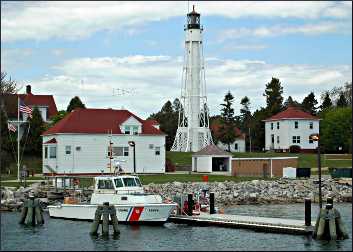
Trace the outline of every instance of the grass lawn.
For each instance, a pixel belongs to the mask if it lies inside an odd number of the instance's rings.
[[[298,163],[299,161],[298,167],[311,167],[309,168],[317,167],[317,154],[311,154],[297,153],[299,154],[291,153],[282,153],[268,152],[264,153],[260,152],[244,152],[242,153],[233,153],[233,157],[243,158],[254,157],[275,157],[296,156],[299,158]],[[320,156],[321,158],[321,167],[352,167],[352,162],[351,155],[346,155],[341,160],[337,160],[337,156],[334,156],[335,158],[324,154]],[[191,165],[191,160],[192,152],[167,152],[167,157],[176,165]]]

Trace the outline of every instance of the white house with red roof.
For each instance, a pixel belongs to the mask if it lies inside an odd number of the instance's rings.
[[[272,116],[264,121],[265,123],[265,150],[275,150],[279,151],[288,152],[291,145],[296,145],[300,146],[302,152],[310,152],[314,151],[317,147],[317,142],[312,141],[309,136],[314,133],[319,133],[319,118],[308,113],[295,106],[289,106],[287,109]]]
[[[129,141],[135,141],[136,173],[165,173],[165,140],[166,134],[159,130],[158,125],[152,120],[144,120],[138,117],[127,110],[99,109],[75,109],[52,127],[43,133],[43,174],[70,175],[96,175],[113,172],[115,165],[118,161],[124,172],[130,173],[134,172],[134,147],[129,146]],[[110,159],[110,143],[111,141],[112,159]],[[112,168],[110,171],[110,161],[111,160]]]

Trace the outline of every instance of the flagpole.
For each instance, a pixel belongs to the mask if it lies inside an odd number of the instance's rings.
[[[19,161],[20,157],[20,152],[19,148],[20,146],[19,141],[20,143],[19,138],[20,125],[19,116],[19,102],[20,104],[19,99],[19,95],[18,98],[18,119],[17,124],[18,122],[17,137],[17,164],[18,172],[17,179],[19,183],[20,179],[20,165]]]

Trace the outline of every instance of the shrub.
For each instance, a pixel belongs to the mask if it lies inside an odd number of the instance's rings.
[[[291,145],[289,149],[289,152],[292,153],[299,153],[301,151],[301,147],[297,145]]]

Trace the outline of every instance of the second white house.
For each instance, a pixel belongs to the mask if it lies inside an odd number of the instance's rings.
[[[165,173],[165,135],[158,127],[153,120],[143,120],[127,110],[99,109],[78,109],[73,111],[47,131],[43,133],[43,175],[53,174],[58,175],[97,175],[111,172],[110,166],[111,160],[113,167],[118,161],[124,172],[131,173],[134,171],[134,148],[135,148],[135,165],[137,173]],[[131,140],[135,143],[135,147],[128,145]],[[112,161],[110,158],[110,148],[112,151]]]
[[[289,152],[290,146],[295,145],[299,146],[301,152],[313,152],[317,147],[317,142],[313,141],[309,138],[310,134],[319,133],[319,118],[308,113],[304,111],[297,107],[291,106],[281,112],[280,112],[265,120],[265,150],[274,150],[278,151]]]

